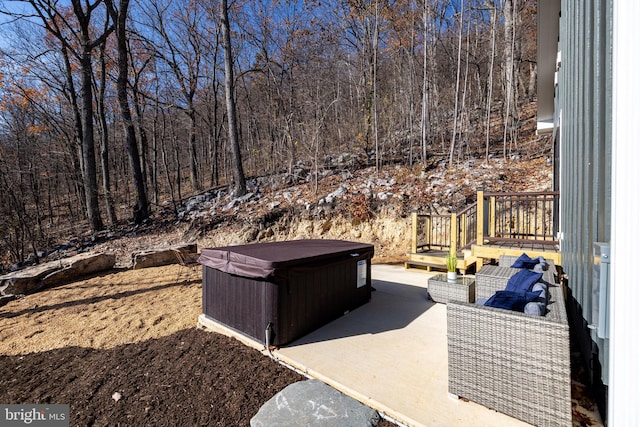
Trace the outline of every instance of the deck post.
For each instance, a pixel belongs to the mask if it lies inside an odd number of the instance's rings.
[[[411,245],[411,253],[413,254],[417,253],[417,244],[418,222],[418,214],[416,210],[411,213],[412,223]]]
[[[432,232],[431,234],[432,228],[432,222],[431,215],[429,214],[425,217],[424,221],[425,221],[424,227],[425,225],[425,242],[427,245],[429,250],[431,250]]]
[[[457,214],[455,213],[451,213],[451,219],[450,223],[451,227],[450,232],[450,243],[449,248],[450,252],[457,254],[458,229],[457,224]]]
[[[460,233],[459,240],[462,246],[465,247],[468,242],[467,230],[468,220],[468,215],[464,212],[460,217],[458,221],[459,222],[459,226],[458,228]]]
[[[484,194],[483,187],[479,186],[477,189],[477,220],[476,224],[477,230],[476,241],[476,245],[482,246],[484,242],[484,224],[485,220],[484,216],[485,212],[484,201]],[[476,265],[477,270],[482,267],[483,263],[483,258],[477,258]]]

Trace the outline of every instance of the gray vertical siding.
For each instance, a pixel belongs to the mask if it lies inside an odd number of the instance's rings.
[[[582,318],[582,325],[576,325],[584,338],[581,344],[583,353],[598,352],[604,343],[592,335],[590,343],[586,325],[591,323],[592,297],[593,242],[609,242],[611,217],[611,118],[612,86],[611,82],[612,36],[612,0],[579,1],[563,1],[561,8],[559,47],[561,54],[561,65],[558,71],[558,80],[556,114],[561,116],[559,149],[561,162],[560,171],[562,251],[562,266],[569,279],[568,284],[576,304],[576,317]],[[603,360],[600,352],[601,364],[606,365]]]

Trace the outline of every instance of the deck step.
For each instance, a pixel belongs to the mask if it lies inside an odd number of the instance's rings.
[[[440,264],[428,262],[413,260],[406,260],[405,263],[405,269],[414,268],[426,268],[427,271],[430,272],[434,269],[446,271],[446,266],[444,263]]]
[[[446,252],[434,251],[432,252],[409,253],[409,259],[405,263],[405,268],[425,268],[429,272],[433,269],[440,271],[446,271]],[[471,255],[470,251],[464,251],[464,257],[458,256],[457,267],[460,270],[465,274],[476,262],[476,257]]]

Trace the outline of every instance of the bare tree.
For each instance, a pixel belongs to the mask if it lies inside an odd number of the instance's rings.
[[[515,25],[514,21],[515,11],[515,2],[518,0],[504,0],[504,10],[503,15],[504,21],[503,32],[504,36],[503,59],[503,84],[506,103],[503,114],[504,123],[503,142],[503,157],[507,158],[507,137],[509,129],[512,127],[515,120],[515,112],[511,112],[515,107],[513,97],[515,90],[514,91],[515,47]]]
[[[106,107],[105,102],[108,77],[107,72],[106,43],[99,46],[99,82],[96,82],[96,112],[98,119],[98,123],[100,130],[100,143],[99,145],[100,151],[99,155],[101,164],[102,180],[102,184],[105,197],[105,202],[108,221],[113,227],[116,223],[116,215],[114,203],[114,199],[111,187],[111,175],[109,165],[109,136]],[[105,25],[110,23],[106,20]]]
[[[489,66],[487,78],[487,82],[488,90],[487,88],[486,112],[486,125],[485,136],[486,140],[485,145],[485,162],[488,162],[489,157],[490,139],[491,109],[493,97],[493,70],[495,58],[496,35],[497,15],[497,9],[494,5],[494,0],[487,0],[486,4],[491,12],[490,25],[490,36],[491,44]]]
[[[116,24],[116,36],[118,51],[118,62],[117,95],[126,136],[126,146],[130,165],[132,173],[136,196],[136,203],[133,210],[133,218],[136,223],[140,223],[147,218],[149,214],[147,197],[145,185],[145,179],[142,172],[140,158],[134,125],[129,105],[128,90],[129,54],[127,40],[127,19],[128,14],[129,0],[120,0],[117,10],[112,0],[105,0],[112,18]]]
[[[234,77],[232,55],[231,39],[228,12],[228,7],[227,0],[221,0],[220,5],[220,18],[223,36],[222,44],[224,53],[225,75],[225,94],[227,114],[229,139],[232,153],[232,169],[234,180],[234,195],[241,196],[247,193],[246,184],[238,138],[238,132],[236,120],[236,112],[234,88]]]
[[[197,128],[196,96],[199,94],[200,86],[202,61],[205,55],[202,24],[205,15],[196,1],[191,1],[177,5],[159,0],[153,0],[148,3],[147,14],[150,20],[149,28],[156,33],[159,39],[147,41],[148,48],[155,51],[156,55],[166,63],[174,77],[183,99],[180,103],[175,102],[174,105],[179,107],[184,112],[188,119],[188,141],[190,181],[195,190],[201,190],[201,185],[198,172],[198,166],[196,142]]]
[[[109,34],[113,31],[113,25],[109,25],[101,32],[97,32],[92,23],[93,14],[102,6],[102,0],[89,1],[71,0],[72,21],[68,19],[69,15],[60,9],[59,3],[46,0],[28,0],[35,13],[42,22],[44,28],[57,39],[65,51],[71,52],[77,60],[80,66],[81,123],[82,127],[82,171],[87,215],[92,231],[97,232],[103,228],[103,224],[100,214],[98,195],[97,173],[95,151],[93,112],[93,74],[92,53],[94,49],[104,43]],[[69,36],[74,37],[71,42]]]
[[[460,76],[461,61],[462,39],[462,35],[464,11],[464,0],[461,0],[459,16],[459,33],[458,37],[457,60],[456,74],[455,93],[455,99],[453,115],[454,119],[453,124],[453,129],[449,152],[449,167],[453,167],[453,158],[456,142],[458,115],[458,102],[459,98]]]
[[[382,10],[386,5],[387,1],[371,0],[345,0],[342,5],[345,9],[344,16],[347,33],[348,43],[357,50],[360,67],[357,88],[361,102],[363,130],[358,133],[365,156],[369,160],[372,142],[377,150],[377,118],[376,114],[379,42]]]

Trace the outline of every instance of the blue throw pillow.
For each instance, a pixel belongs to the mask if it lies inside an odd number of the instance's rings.
[[[540,296],[540,292],[529,292],[521,293],[509,291],[497,291],[494,295],[489,298],[485,304],[485,306],[500,308],[522,312],[527,304]]]
[[[546,313],[546,303],[533,301],[526,304],[523,311],[526,314],[537,316],[544,316]]]
[[[547,285],[544,283],[536,283],[532,286],[531,291],[533,292],[540,291],[540,295],[539,299],[540,301],[545,303],[545,305],[548,301]]]
[[[526,253],[523,253],[513,264],[511,267],[514,268],[522,268],[531,269],[535,267],[535,265],[539,263],[540,261],[538,258],[534,259],[530,258]]]
[[[547,261],[542,257],[538,257],[539,261],[539,263],[534,266],[533,270],[539,273],[543,273],[543,272],[548,270],[549,269],[549,265]]]
[[[505,289],[507,291],[511,291],[519,293],[527,292],[531,290],[533,285],[541,279],[543,274],[524,269],[520,271],[510,278]]]

